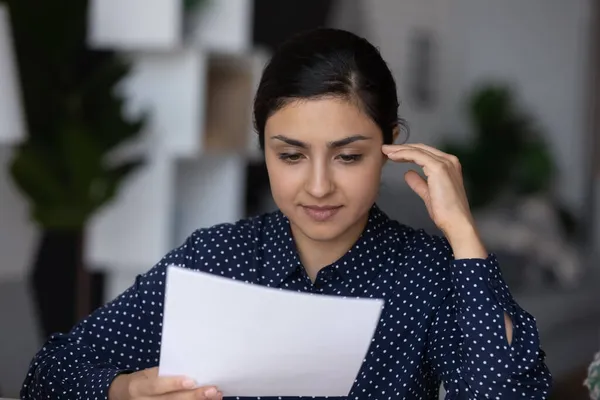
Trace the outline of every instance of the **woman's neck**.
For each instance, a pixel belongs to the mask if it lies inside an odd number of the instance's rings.
[[[291,228],[297,250],[301,261],[311,281],[314,282],[319,271],[326,266],[335,262],[351,249],[358,239],[366,226],[368,219],[368,214],[363,218],[338,237],[332,240],[323,241],[311,239],[292,224]]]

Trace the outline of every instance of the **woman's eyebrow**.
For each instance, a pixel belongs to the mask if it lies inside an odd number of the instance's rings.
[[[274,139],[282,141],[289,145],[297,147],[306,149],[310,147],[307,143],[281,135],[276,135],[271,137],[271,139]]]
[[[355,142],[360,141],[366,140],[370,140],[371,138],[366,136],[360,135],[354,135],[349,137],[328,143],[328,147],[333,148],[337,148],[342,147]]]
[[[327,146],[331,148],[337,148],[345,146],[358,141],[366,140],[370,140],[372,138],[362,135],[354,135],[336,141],[328,142]],[[276,135],[270,138],[272,139],[279,140],[284,142],[289,145],[297,147],[306,149],[310,147],[310,145],[304,142],[281,135]]]

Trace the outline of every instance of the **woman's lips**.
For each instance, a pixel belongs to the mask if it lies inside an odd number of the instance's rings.
[[[342,206],[302,206],[306,214],[310,217],[316,221],[323,222],[328,220],[335,216]]]

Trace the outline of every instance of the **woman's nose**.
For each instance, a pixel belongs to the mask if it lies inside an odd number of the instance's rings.
[[[331,178],[331,174],[328,167],[325,163],[319,163],[312,166],[311,170],[307,179],[305,189],[309,194],[316,198],[323,198],[330,194],[335,190],[335,186]]]

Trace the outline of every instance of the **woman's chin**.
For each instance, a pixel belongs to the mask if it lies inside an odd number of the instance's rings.
[[[338,213],[333,217],[322,220],[319,218],[312,218],[303,212],[291,221],[302,234],[302,235],[315,241],[322,242],[334,241],[344,235],[344,233],[348,230],[347,221],[343,216],[343,213]]]

